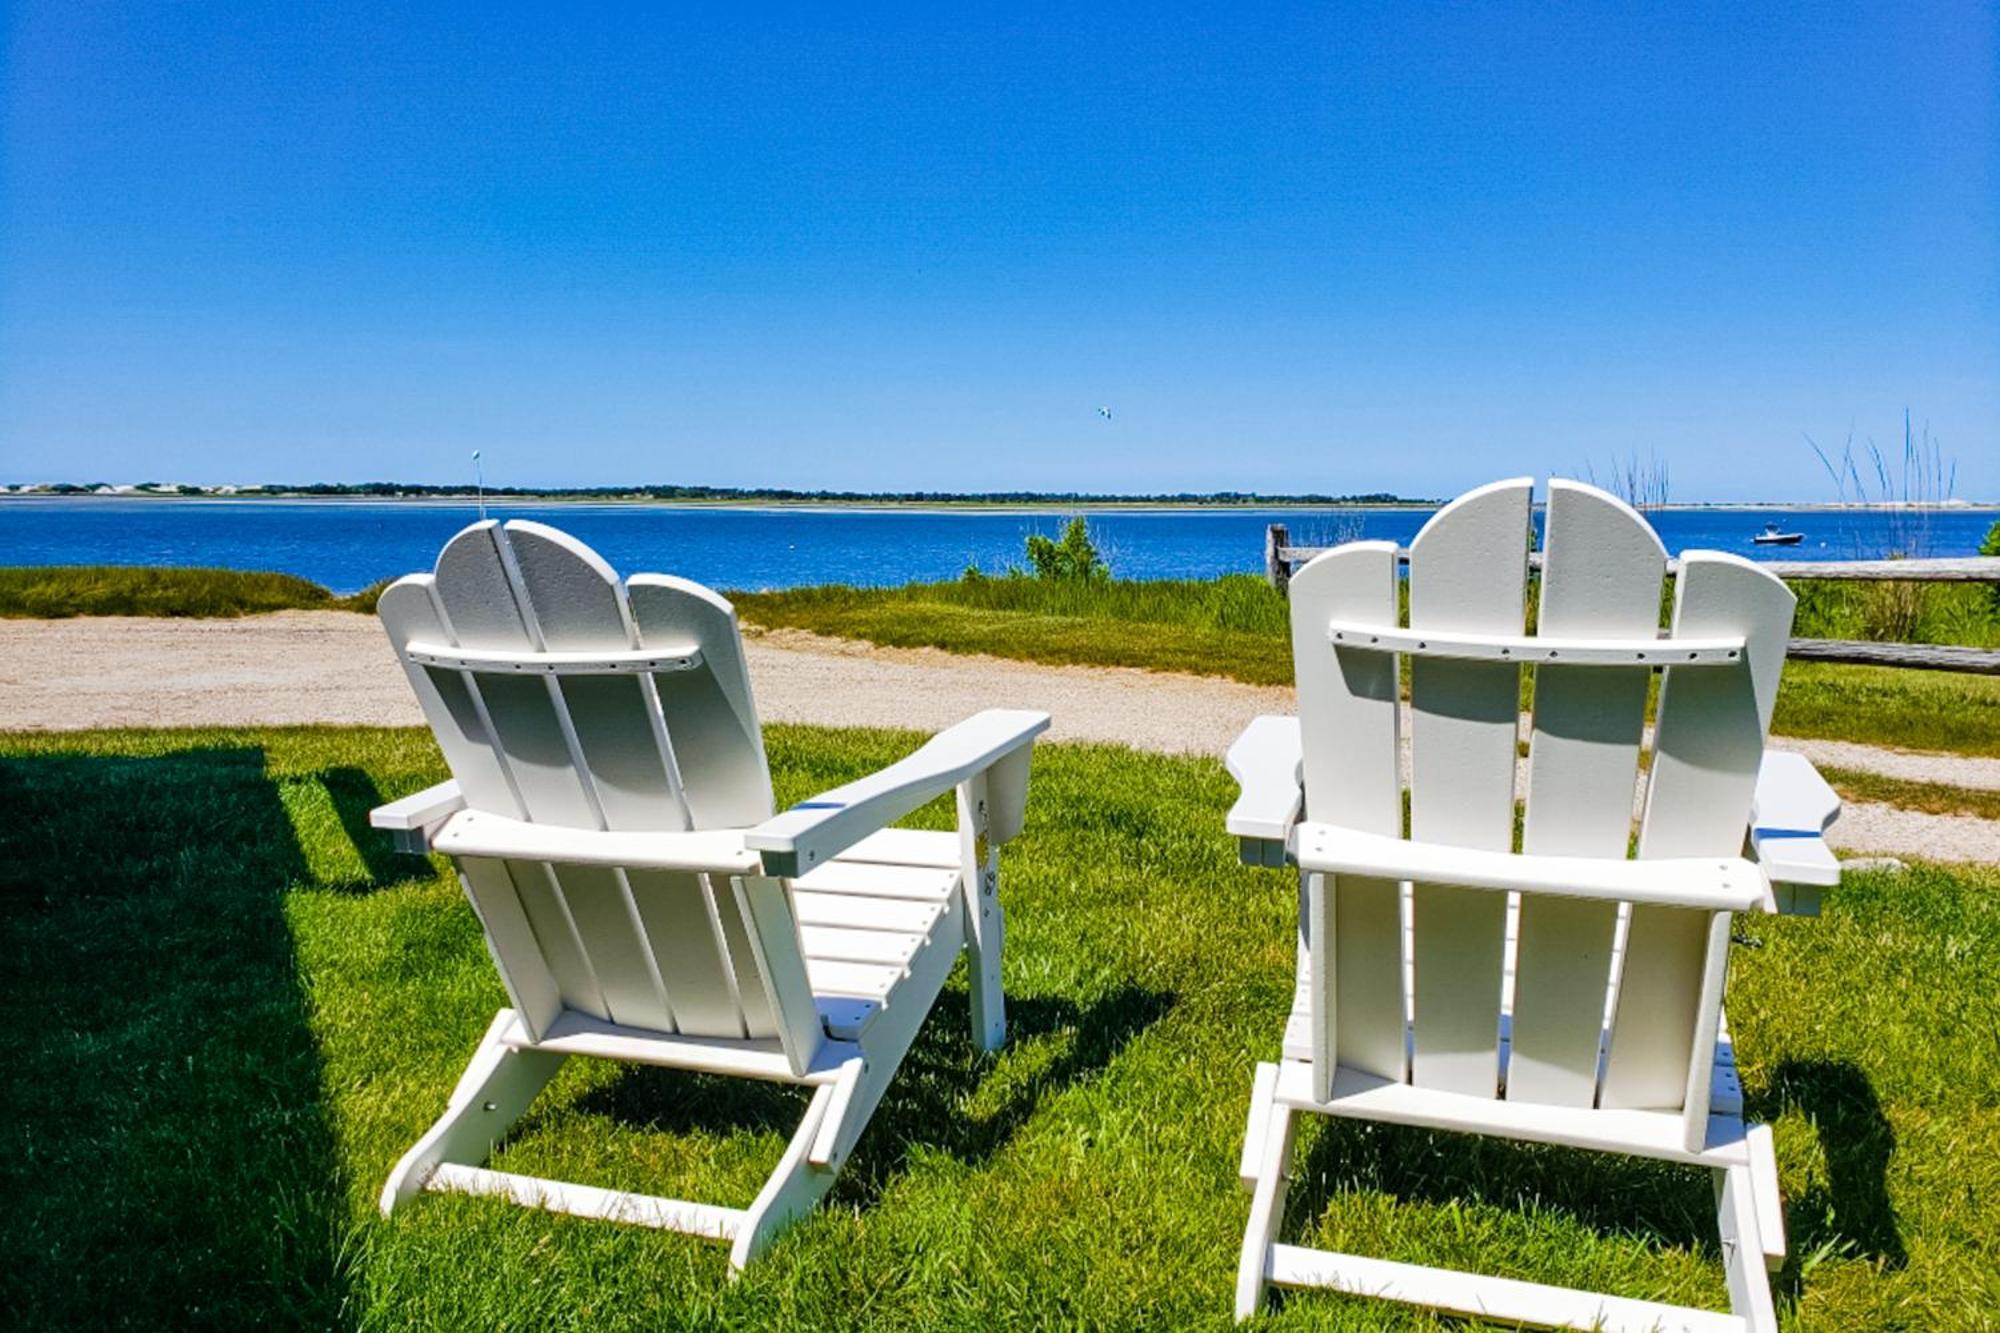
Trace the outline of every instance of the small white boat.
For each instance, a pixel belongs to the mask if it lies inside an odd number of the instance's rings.
[[[1782,532],[1776,523],[1767,523],[1763,532],[1754,535],[1752,540],[1755,545],[1777,545],[1788,546],[1797,545],[1803,540],[1804,534],[1800,532]]]

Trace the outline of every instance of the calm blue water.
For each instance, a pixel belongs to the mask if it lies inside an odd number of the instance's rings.
[[[1020,559],[1027,533],[1058,534],[1066,513],[696,509],[640,505],[489,504],[493,516],[546,519],[591,544],[622,572],[670,572],[720,587],[763,589],[832,582],[879,586],[954,577],[972,562],[993,573]],[[430,568],[441,544],[478,514],[469,503],[254,501],[160,501],[90,498],[0,500],[0,565],[97,564],[212,566],[291,572],[345,593],[384,577]],[[1429,515],[1421,510],[1291,511],[1271,510],[1126,511],[1091,515],[1093,529],[1119,577],[1205,577],[1229,571],[1261,572],[1265,526],[1285,521],[1296,544],[1326,544],[1363,537],[1409,541]],[[1908,545],[1909,515],[1774,511],[1662,511],[1651,516],[1669,549],[1714,548],[1773,558],[1849,559],[1876,556]],[[1942,511],[1926,516],[1928,555],[1971,555],[1998,514],[1987,511]],[[1807,535],[1799,548],[1754,548],[1749,538],[1771,520]]]

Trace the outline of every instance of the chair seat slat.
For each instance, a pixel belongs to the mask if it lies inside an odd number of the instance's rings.
[[[801,943],[809,964],[818,961],[852,962],[905,967],[923,940],[922,935],[842,927],[809,927],[801,927]]]
[[[962,871],[956,866],[946,869],[849,862],[844,860],[834,860],[792,880],[795,891],[849,893],[878,898],[894,898],[925,902],[943,902],[957,888]]]
[[[957,871],[963,866],[956,832],[911,829],[892,827],[870,834],[841,853],[835,863],[860,863],[934,867]]]
[[[913,900],[876,898],[844,893],[813,893],[794,890],[792,897],[795,913],[802,926],[823,925],[907,933],[927,931],[944,909],[937,905]]]
[[[818,995],[862,998],[880,1001],[886,999],[905,972],[900,966],[873,964],[808,957],[806,961],[806,970],[814,993]]]

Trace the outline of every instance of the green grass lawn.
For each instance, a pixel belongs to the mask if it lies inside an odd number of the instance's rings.
[[[746,623],[769,628],[792,628],[898,646],[920,646],[1054,663],[1127,666],[1225,676],[1255,684],[1290,685],[1292,678],[1287,602],[1258,577],[1233,575],[1211,580],[1116,581],[1100,584],[1066,583],[1024,578],[990,578],[867,589],[838,585],[728,594]]]
[[[444,864],[398,856],[365,823],[369,807],[443,776],[432,742],[419,731],[308,729],[0,736],[0,951],[8,1077],[0,1094],[0,1190],[11,1203],[0,1236],[0,1317],[12,1326],[713,1327],[1226,1327],[1246,1200],[1234,1176],[1254,1060],[1275,1058],[1291,988],[1293,886],[1282,873],[1239,868],[1220,821],[1234,790],[1217,763],[1056,744],[1039,750],[1027,831],[1002,860],[1013,1043],[990,1059],[971,1050],[963,986],[950,986],[829,1202],[734,1285],[720,1245],[477,1200],[429,1196],[387,1224],[372,1209],[390,1165],[433,1119],[503,995],[470,913]],[[1794,1256],[1776,1284],[1789,1326],[1816,1329],[1990,1327],[2000,1296],[2000,871],[1918,868],[1903,876],[1854,875],[1819,920],[1744,919],[1729,1008],[1752,1111],[1774,1123]],[[1286,1238],[1627,1294],[1724,1306],[1707,1177],[1675,1167],[1397,1129],[1310,1122]],[[498,1166],[608,1186],[746,1204],[804,1107],[791,1089],[573,1061],[498,1156]],[[911,735],[772,727],[771,751],[781,803],[823,789],[908,751]],[[1277,1323],[1321,1327],[1432,1326],[1389,1306],[1301,1295],[1280,1301]]]

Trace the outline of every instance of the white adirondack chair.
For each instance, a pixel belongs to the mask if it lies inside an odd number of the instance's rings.
[[[1734,555],[1691,551],[1679,562],[1672,631],[1660,638],[1656,622],[1669,558],[1645,519],[1611,495],[1568,481],[1550,483],[1537,634],[1524,635],[1532,481],[1518,478],[1472,491],[1434,516],[1410,547],[1408,627],[1398,623],[1398,548],[1358,541],[1319,555],[1290,585],[1299,717],[1256,719],[1228,758],[1244,790],[1228,821],[1248,862],[1301,870],[1298,986],[1280,1063],[1258,1066],[1240,1174],[1254,1194],[1238,1274],[1237,1317],[1255,1313],[1268,1285],[1329,1288],[1454,1312],[1559,1327],[1649,1330],[1776,1328],[1764,1266],[1784,1259],[1782,1216],[1769,1128],[1746,1125],[1721,1008],[1733,912],[1811,910],[1840,870],[1820,837],[1839,801],[1800,756],[1763,753],[1795,602],[1783,582]],[[1397,1123],[1664,1159],[1712,1168],[1732,1315],[1278,1244],[1294,1130],[1300,1111]],[[1519,670],[1536,666],[1526,778],[1517,792]],[[1648,678],[1663,670],[1649,772],[1642,764]],[[1411,662],[1407,774],[1398,696],[1400,660]],[[1520,852],[1514,851],[1517,796],[1526,802]]]
[[[734,609],[713,591],[680,578],[639,574],[624,584],[596,553],[552,527],[520,521],[469,526],[442,550],[435,573],[403,577],[381,595],[380,615],[454,776],[452,781],[373,812],[406,850],[435,849],[452,856],[513,1005],[497,1013],[439,1120],[397,1164],[380,1198],[385,1215],[425,1188],[501,1196],[530,1206],[675,1230],[731,1243],[731,1271],[739,1270],[829,1189],[963,949],[970,955],[973,1037],[986,1050],[1005,1040],[996,850],[1022,827],[1033,738],[1048,727],[1046,714],[990,710],[944,732],[885,770],[776,814]],[[484,1169],[488,1153],[570,1055],[801,1084],[814,1089],[804,1120],[768,1182],[747,1210],[642,1196]],[[956,787],[957,833],[889,829],[886,825]]]

